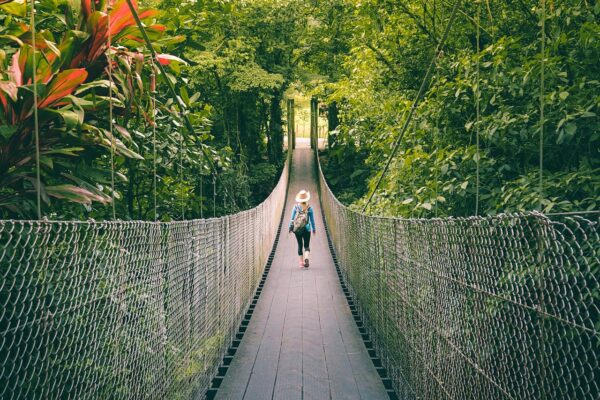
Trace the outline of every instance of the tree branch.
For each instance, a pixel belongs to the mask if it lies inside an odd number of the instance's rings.
[[[366,46],[375,53],[376,58],[380,61],[385,64],[388,69],[392,72],[397,75],[399,75],[399,71],[398,73],[397,68],[393,63],[393,62],[386,57],[382,52],[371,44],[367,43],[365,43]]]

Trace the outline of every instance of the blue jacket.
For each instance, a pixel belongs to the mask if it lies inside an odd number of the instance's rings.
[[[306,229],[309,231],[315,232],[316,231],[316,227],[314,219],[314,215],[312,207],[309,207],[307,212],[308,216],[308,222],[306,225]],[[293,226],[293,223],[299,209],[299,205],[295,205],[292,214],[289,226],[290,230]]]

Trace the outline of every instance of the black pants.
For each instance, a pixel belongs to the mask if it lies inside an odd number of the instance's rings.
[[[296,232],[295,235],[297,240],[298,246],[298,255],[301,256],[303,255],[303,247],[305,251],[310,251],[310,244],[311,232],[303,228],[300,232]]]

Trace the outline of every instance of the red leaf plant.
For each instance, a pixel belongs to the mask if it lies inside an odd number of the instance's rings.
[[[95,201],[105,203],[111,197],[94,185],[81,180],[64,171],[65,162],[61,162],[62,172],[52,170],[56,168],[53,159],[74,159],[88,148],[100,146],[106,148],[110,146],[107,129],[89,124],[84,121],[104,111],[97,104],[107,105],[106,96],[110,88],[104,84],[109,50],[114,55],[113,65],[118,81],[125,82],[127,87],[122,87],[121,103],[131,108],[136,106],[132,82],[136,80],[141,91],[144,57],[139,53],[127,50],[120,42],[142,42],[141,35],[126,0],[81,0],[81,11],[79,22],[65,30],[57,43],[50,42],[53,35],[37,32],[34,49],[31,29],[26,24],[26,19],[14,21],[15,30],[20,33],[12,39],[19,47],[8,60],[9,64],[4,70],[0,59],[0,213],[3,209],[16,210],[15,202],[22,198],[29,202],[36,190],[34,175],[35,156],[34,125],[34,92],[38,92],[37,103],[39,112],[40,152],[42,156],[42,198],[48,203],[48,196],[85,204]],[[116,140],[117,145],[116,153],[124,157],[142,159],[139,155],[125,146],[121,140]],[[140,18],[146,21],[159,15],[157,10],[146,10],[139,13]],[[164,25],[151,25],[146,28],[153,35],[161,36],[165,29]],[[115,129],[128,143],[132,140],[120,129]],[[64,184],[64,176],[76,185]],[[64,132],[69,132],[69,140],[64,140]],[[121,65],[127,66],[124,71],[118,72]],[[137,12],[138,6],[135,0],[133,4]],[[71,172],[79,172],[75,166]],[[167,55],[161,62],[169,60]]]

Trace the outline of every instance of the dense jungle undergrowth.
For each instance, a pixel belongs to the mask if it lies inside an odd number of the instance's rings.
[[[159,56],[153,60],[125,0],[37,0],[35,35],[30,17],[30,3],[23,0],[0,0],[0,218],[36,218],[37,180],[33,71],[37,85],[42,216],[60,219],[112,218],[128,219],[167,220],[221,215],[254,206],[267,196],[276,181],[284,161],[284,99],[299,92],[321,99],[321,115],[329,121],[329,148],[323,160],[329,182],[342,201],[361,209],[386,161],[448,21],[453,1],[261,0],[133,1]],[[478,193],[480,215],[540,209],[550,212],[597,209],[600,198],[600,3],[592,1],[544,1],[518,0],[460,2],[458,14],[434,68],[430,84],[386,176],[373,199],[369,212],[388,215],[419,216],[474,215]],[[543,183],[540,200],[540,94],[542,90],[545,111],[543,144]],[[157,63],[165,67],[180,100],[172,99]],[[543,88],[541,80],[541,42],[545,45]],[[188,116],[194,131],[187,130],[183,115]]]
[[[600,3],[591,1],[546,1],[544,10],[540,1],[483,1],[461,2],[456,21],[434,66],[431,82],[388,172],[370,204],[369,213],[420,217],[472,215],[476,213],[476,198],[479,191],[478,214],[540,210],[551,212],[597,210],[600,203]],[[330,128],[335,128],[324,163],[329,182],[342,201],[361,210],[387,159],[449,18],[453,2],[433,1],[334,1],[322,15],[314,36],[324,37],[320,70],[329,78],[315,89],[337,108],[334,118],[330,118]],[[543,91],[544,114],[544,143],[540,143],[540,95]],[[544,23],[544,87],[541,83],[542,19]],[[540,192],[540,148],[543,152],[543,181]],[[476,118],[478,97],[480,118]],[[477,169],[480,183],[477,189]]]

